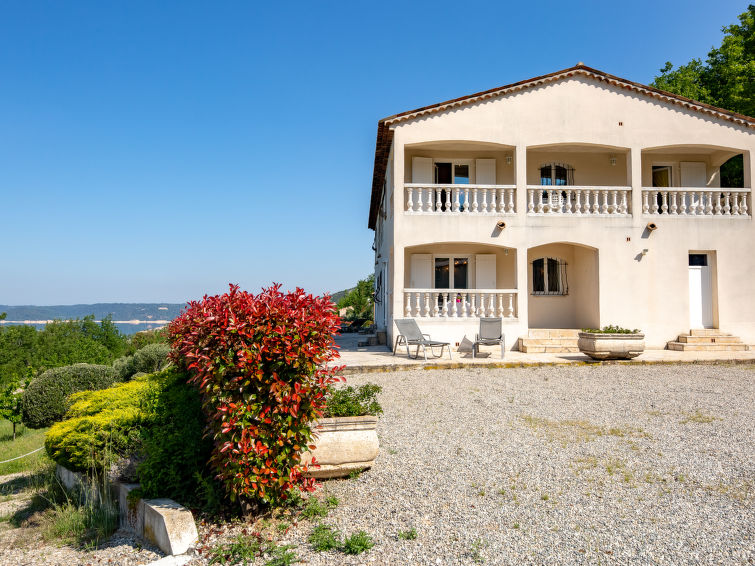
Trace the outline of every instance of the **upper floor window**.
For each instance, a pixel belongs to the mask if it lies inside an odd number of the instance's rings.
[[[470,166],[468,163],[448,162],[436,162],[434,164],[434,182],[437,184],[470,184]]]
[[[574,168],[566,164],[551,163],[540,167],[540,184],[544,186],[557,186],[574,185]]]
[[[532,293],[535,295],[568,295],[568,286],[566,274],[566,262],[560,259],[552,258],[540,258],[532,261]]]

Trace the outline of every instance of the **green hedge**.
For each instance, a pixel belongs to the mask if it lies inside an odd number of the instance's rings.
[[[130,379],[135,375],[140,373],[145,374],[154,373],[166,368],[169,364],[168,355],[170,351],[170,347],[167,343],[146,345],[132,355],[121,357],[114,361],[113,365],[121,381],[126,381]]]
[[[212,450],[212,440],[205,437],[205,422],[197,389],[187,384],[187,376],[174,368],[169,368],[161,372],[137,377],[132,381],[99,391],[83,392],[72,396],[73,403],[64,421],[56,424],[48,431],[45,446],[50,457],[58,463],[76,471],[100,470],[121,458],[135,454],[145,456],[137,471],[144,498],[169,497],[189,507],[197,507],[212,511],[217,509],[222,498],[222,488],[212,478],[206,466]]]
[[[62,419],[71,404],[68,398],[71,394],[85,390],[98,390],[111,386],[117,379],[117,373],[111,366],[88,364],[76,364],[58,368],[50,369],[31,381],[23,396],[23,423],[31,428],[42,428],[47,427]]]

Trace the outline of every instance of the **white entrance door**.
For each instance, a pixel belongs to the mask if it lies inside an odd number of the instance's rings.
[[[690,328],[696,329],[713,327],[712,299],[712,288],[710,268],[707,259],[707,254],[689,254],[689,294],[690,316]]]

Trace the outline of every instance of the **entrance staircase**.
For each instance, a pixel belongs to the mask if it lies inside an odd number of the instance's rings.
[[[528,329],[528,337],[520,337],[518,340],[518,350],[524,353],[579,353],[578,340],[579,329]]]
[[[718,329],[691,329],[689,335],[679,335],[677,341],[669,341],[666,347],[670,350],[683,351],[742,351],[749,350],[749,346],[743,343],[739,337],[723,333]]]

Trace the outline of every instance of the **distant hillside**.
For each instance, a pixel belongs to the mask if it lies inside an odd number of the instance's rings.
[[[93,314],[97,321],[111,314],[113,320],[127,321],[132,320],[171,320],[177,316],[185,305],[169,303],[99,303],[91,304],[40,306],[26,305],[20,306],[0,305],[0,313],[6,312],[8,321],[71,319],[82,318]]]
[[[355,288],[352,288],[336,292],[331,294],[331,298],[332,302],[337,304],[339,301],[349,293],[355,289],[357,287],[353,287]]]

